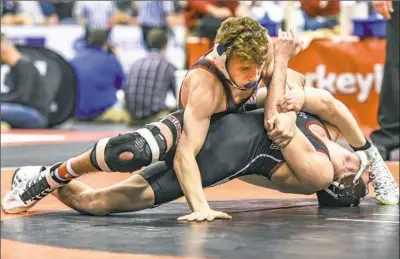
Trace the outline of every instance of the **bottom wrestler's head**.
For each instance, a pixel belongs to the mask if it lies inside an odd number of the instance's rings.
[[[361,178],[354,182],[355,174],[348,174],[335,181],[326,189],[317,192],[318,201],[320,207],[330,207],[334,206],[339,207],[349,207],[356,206],[360,203],[361,199],[365,197],[367,193],[367,186]]]

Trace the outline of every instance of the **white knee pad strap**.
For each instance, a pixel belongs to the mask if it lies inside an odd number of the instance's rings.
[[[150,130],[146,128],[142,128],[135,131],[135,132],[139,134],[145,139],[149,146],[152,154],[152,163],[153,163],[159,160],[160,156],[160,150],[155,138]]]
[[[105,149],[108,142],[110,138],[104,138],[99,141],[96,146],[96,161],[101,170],[105,172],[111,172],[111,170],[108,166],[105,160]]]

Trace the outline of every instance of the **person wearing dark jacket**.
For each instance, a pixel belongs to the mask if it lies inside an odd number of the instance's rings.
[[[1,35],[1,62],[10,66],[10,76],[2,78],[1,92],[0,96],[1,106],[1,118],[2,128],[9,128],[7,127],[28,129],[37,128],[44,128],[47,126],[49,109],[51,98],[50,94],[45,90],[42,77],[32,61],[22,55],[12,43],[3,35]]]

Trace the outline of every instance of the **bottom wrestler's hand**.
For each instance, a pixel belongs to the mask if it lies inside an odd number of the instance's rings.
[[[190,221],[195,221],[199,222],[207,220],[208,221],[212,221],[215,219],[231,219],[233,218],[229,215],[223,212],[217,211],[211,209],[207,209],[205,210],[204,210],[196,212],[192,212],[191,214],[183,216],[178,218],[178,221],[187,221],[192,222]]]

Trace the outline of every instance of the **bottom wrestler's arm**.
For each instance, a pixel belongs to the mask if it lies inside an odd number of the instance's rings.
[[[264,177],[260,177],[259,175],[249,175],[243,176],[238,179],[247,183],[260,187],[276,190],[283,193],[310,195],[315,193],[315,190],[311,188],[308,188],[300,183],[291,169],[285,162],[279,168],[273,175],[273,180],[270,180]]]
[[[327,155],[317,151],[314,147],[301,131],[297,128],[294,136],[287,146],[280,148],[286,162],[292,170],[294,177],[285,178],[284,182],[277,184],[290,185],[295,185],[299,184],[310,190],[317,191],[328,187],[333,180],[334,172],[332,164]],[[278,175],[274,175],[272,179],[277,180]]]

